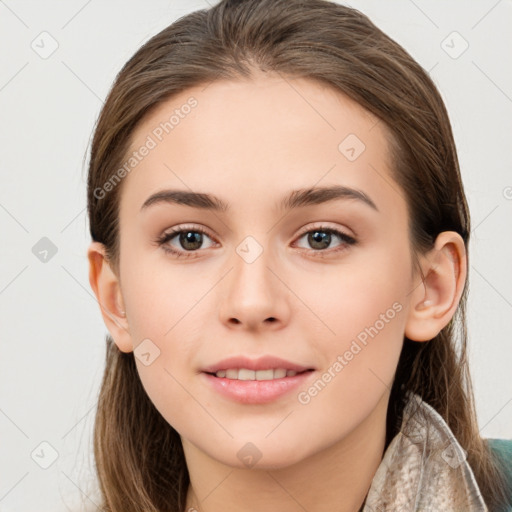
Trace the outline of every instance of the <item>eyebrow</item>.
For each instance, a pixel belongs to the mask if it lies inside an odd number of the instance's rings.
[[[289,210],[312,205],[316,205],[337,200],[356,200],[370,207],[376,211],[379,211],[373,200],[364,191],[344,186],[338,185],[336,186],[307,188],[303,189],[294,190],[284,197],[278,205],[278,208],[282,210]],[[215,195],[205,193],[179,190],[162,190],[149,196],[141,207],[141,211],[155,204],[178,204],[201,209],[218,212],[227,212],[230,205]]]

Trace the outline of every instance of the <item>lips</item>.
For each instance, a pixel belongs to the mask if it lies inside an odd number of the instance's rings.
[[[275,401],[289,394],[300,386],[305,384],[314,377],[315,369],[272,356],[265,356],[258,359],[250,359],[242,356],[229,358],[204,368],[201,373],[205,383],[214,391],[231,400],[245,404],[263,404]]]
[[[255,371],[272,370],[276,370],[283,369],[287,371],[293,371],[297,373],[301,373],[308,370],[312,370],[315,368],[300,365],[274,356],[266,356],[256,359],[252,359],[242,356],[238,356],[234,357],[228,358],[211,365],[203,368],[203,372],[211,374],[215,374],[220,371],[224,371],[236,369],[243,369]]]

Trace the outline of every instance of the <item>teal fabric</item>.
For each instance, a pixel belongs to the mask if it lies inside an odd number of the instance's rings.
[[[488,438],[487,440],[492,451],[503,461],[506,472],[505,474],[508,482],[508,486],[511,497],[512,495],[512,439],[502,439]],[[508,507],[503,509],[490,512],[512,512],[512,500]]]

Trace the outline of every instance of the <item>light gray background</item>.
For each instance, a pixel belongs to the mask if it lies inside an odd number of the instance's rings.
[[[0,299],[1,356],[0,361],[0,512],[79,510],[80,496],[95,511],[93,491],[91,437],[96,397],[103,369],[105,328],[88,283],[86,250],[89,240],[85,211],[85,172],[84,159],[96,117],[116,73],[141,44],[184,13],[209,6],[206,1],[162,0],[109,0],[31,1],[0,0],[0,113],[1,150],[0,229],[1,236]],[[512,437],[512,386],[510,377],[512,361],[512,239],[512,144],[511,1],[482,0],[477,2],[412,0],[368,1],[351,2],[409,51],[430,73],[445,99],[452,121],[473,222],[470,258],[469,345],[480,427],[483,437]],[[59,251],[44,264],[31,251],[42,237],[49,237]],[[56,51],[44,60],[30,45],[49,48],[51,41],[40,33],[46,31],[59,43]],[[38,465],[51,462],[51,449],[41,442],[48,442],[59,454],[48,470]],[[464,41],[451,33],[456,30],[470,46],[457,58],[452,58],[463,49]]]

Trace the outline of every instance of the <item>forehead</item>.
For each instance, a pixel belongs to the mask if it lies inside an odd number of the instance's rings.
[[[397,186],[390,187],[390,162],[386,127],[377,118],[340,92],[327,85],[309,79],[285,77],[269,73],[258,73],[252,80],[218,81],[188,89],[157,106],[135,129],[127,159],[134,152],[139,153],[125,180],[121,203],[141,206],[147,196],[165,187],[213,193],[220,196],[230,194],[229,202],[248,208],[248,198],[281,196],[292,189],[337,183],[360,188],[380,196],[380,203],[396,201]]]

